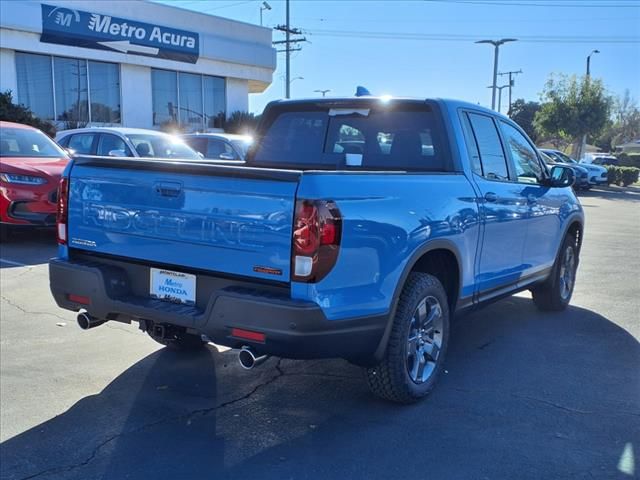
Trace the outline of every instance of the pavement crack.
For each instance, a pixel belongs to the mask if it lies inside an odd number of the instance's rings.
[[[11,306],[15,308],[23,313],[31,315],[46,315],[55,317],[65,322],[67,322],[69,319],[54,313],[48,312],[32,311],[25,308],[3,295],[0,295],[1,299]]]
[[[192,419],[198,416],[205,416],[209,414],[248,399],[261,389],[270,385],[285,375],[280,365],[283,359],[278,359],[275,369],[277,373],[264,382],[257,385],[247,393],[239,397],[212,407],[194,410],[190,412],[176,416],[163,418],[140,426],[131,430],[113,435],[109,437],[97,445],[86,459],[80,462],[69,465],[56,467],[44,470],[19,479],[22,480],[28,480],[39,477],[68,472],[85,466],[92,462],[98,455],[101,449],[113,441],[121,437],[138,433],[165,423],[182,420],[186,420],[187,424],[191,423]]]

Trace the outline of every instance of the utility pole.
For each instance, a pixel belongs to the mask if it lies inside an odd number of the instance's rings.
[[[285,98],[290,99],[290,52],[302,50],[300,47],[294,48],[290,45],[306,41],[306,37],[301,37],[291,38],[292,35],[299,36],[303,33],[299,28],[291,28],[290,23],[290,0],[286,0],[286,21],[285,25],[277,25],[274,29],[285,33],[285,41],[276,41],[272,43],[275,45],[285,44],[285,50],[278,50],[278,52],[284,52],[286,56],[285,89]]]
[[[512,100],[512,89],[514,85],[514,81],[511,75],[515,75],[523,73],[521,69],[517,70],[519,71],[511,71],[499,73],[497,74],[501,76],[508,75],[509,81],[508,83],[509,87],[509,100],[508,111],[507,113],[509,114],[511,110]]]
[[[492,95],[492,109],[495,110],[496,96],[498,67],[499,49],[500,46],[508,42],[512,42],[517,41],[517,39],[509,38],[504,38],[499,40],[482,40],[474,42],[480,44],[490,44],[494,46],[494,65],[493,72]]]

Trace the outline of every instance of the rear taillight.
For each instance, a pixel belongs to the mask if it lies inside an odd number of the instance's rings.
[[[67,232],[68,210],[68,180],[66,177],[62,177],[59,183],[57,198],[57,232],[58,244],[63,245],[67,245]]]
[[[293,228],[292,251],[292,280],[302,282],[317,282],[326,276],[336,263],[338,255],[341,237],[342,221],[340,212],[334,202],[321,200],[297,200]]]

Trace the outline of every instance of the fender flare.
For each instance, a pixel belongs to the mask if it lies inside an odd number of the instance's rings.
[[[455,243],[450,240],[443,238],[439,238],[427,242],[419,247],[412,253],[403,270],[394,291],[385,329],[378,345],[374,353],[374,362],[376,363],[380,361],[384,355],[392,327],[400,294],[410,273],[418,262],[423,256],[431,251],[438,250],[446,250],[450,252],[455,256],[458,267],[459,282],[457,299],[459,299],[462,288],[462,268],[461,255],[458,248]]]

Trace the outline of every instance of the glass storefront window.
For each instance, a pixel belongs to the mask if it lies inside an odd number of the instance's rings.
[[[80,122],[89,123],[88,100],[87,67],[85,60],[58,57],[54,57],[54,78],[55,92],[56,120],[73,123]]]
[[[223,122],[226,113],[225,90],[225,79],[219,77],[203,76],[204,107],[205,119],[205,126],[209,128],[219,128],[223,127]]]
[[[225,78],[180,72],[152,69],[153,125],[161,125],[168,122],[178,122],[184,127],[191,131],[200,130],[208,128],[221,128],[226,114],[225,89]]]
[[[202,76],[197,74],[181,73],[179,75],[179,94],[180,124],[187,126],[194,128],[202,128],[203,122],[202,84]]]
[[[89,123],[103,123],[116,124],[121,122],[120,95],[120,73],[118,64],[63,57],[56,57],[16,52],[16,59],[18,102],[30,108],[38,117],[49,120],[56,120],[66,123],[65,127],[74,127]]]
[[[161,125],[170,122],[177,122],[177,111],[178,107],[177,88],[177,73],[170,71],[152,69],[152,86],[153,108],[153,125]]]
[[[50,56],[16,52],[15,57],[16,61],[17,79],[17,102],[29,108],[37,116],[43,119],[50,120],[54,119],[53,90],[51,62]]]
[[[120,106],[120,79],[119,66],[116,64],[92,61],[89,61],[89,78],[91,110],[91,121],[102,123],[120,123],[121,119]]]

